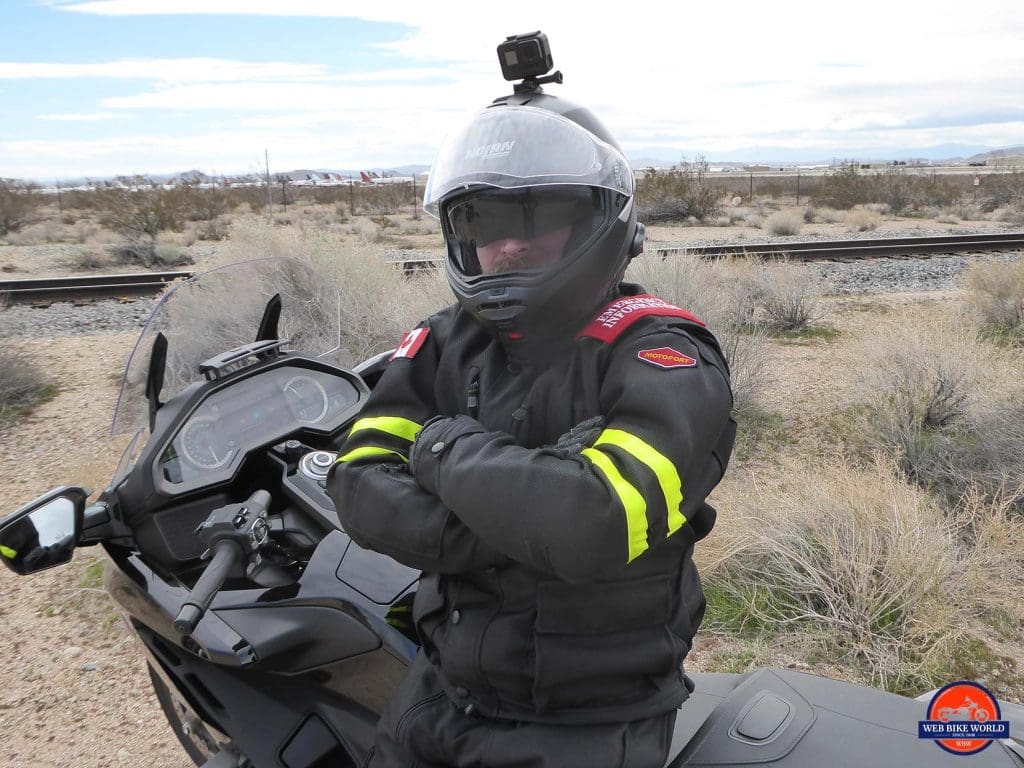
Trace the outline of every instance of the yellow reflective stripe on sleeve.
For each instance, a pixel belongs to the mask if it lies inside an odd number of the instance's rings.
[[[623,506],[626,518],[628,543],[628,563],[648,548],[647,530],[646,504],[640,492],[624,478],[609,457],[600,451],[592,448],[587,448],[580,453],[589,459],[605,476],[611,485]]]
[[[17,555],[16,551],[6,546],[0,545],[0,554],[6,558],[11,560],[16,559]]]
[[[416,436],[423,426],[406,418],[381,416],[379,417],[370,417],[357,420],[352,427],[349,434],[351,435],[363,430],[376,430],[405,439],[410,442],[414,441]]]
[[[639,437],[622,430],[606,428],[594,443],[594,447],[604,444],[616,446],[650,468],[657,478],[664,496],[667,513],[667,528],[669,537],[686,523],[686,517],[679,511],[683,498],[680,479],[677,469],[669,459]]]
[[[360,459],[378,456],[393,455],[397,457],[403,462],[407,463],[408,460],[398,452],[388,449],[374,446],[365,446],[353,450],[338,458],[335,463],[344,463]]]

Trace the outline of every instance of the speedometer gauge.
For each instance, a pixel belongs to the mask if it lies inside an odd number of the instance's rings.
[[[223,435],[219,434],[214,419],[199,417],[194,417],[187,423],[180,436],[180,447],[182,455],[187,461],[198,468],[211,470],[222,467],[231,459],[235,452],[234,447],[224,441]]]
[[[325,417],[329,408],[329,400],[324,386],[309,376],[297,375],[288,380],[283,389],[284,396],[292,413],[298,420],[309,423],[316,423]]]

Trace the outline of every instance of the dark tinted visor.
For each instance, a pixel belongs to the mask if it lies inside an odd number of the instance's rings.
[[[474,193],[455,201],[446,211],[449,226],[460,245],[460,268],[466,275],[536,268],[556,260],[569,251],[574,242],[579,242],[600,227],[606,216],[606,195],[600,190],[582,186],[567,187],[545,187]],[[514,251],[519,258],[500,258],[497,253],[500,249],[507,255]]]

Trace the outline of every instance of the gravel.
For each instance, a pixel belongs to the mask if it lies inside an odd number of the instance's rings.
[[[38,307],[26,304],[13,305],[0,311],[0,336],[15,336],[35,338],[48,338],[56,336],[89,336],[140,332],[155,304],[151,298],[127,301],[114,299],[89,302],[56,302],[47,306]]]

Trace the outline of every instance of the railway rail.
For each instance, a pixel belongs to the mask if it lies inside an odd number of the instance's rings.
[[[881,238],[838,241],[821,241],[738,243],[724,245],[667,247],[652,249],[649,253],[663,257],[691,254],[710,259],[731,256],[773,258],[786,258],[803,261],[848,261],[883,258],[910,258],[941,254],[1024,250],[1024,232],[919,237]],[[69,301],[157,294],[170,281],[191,277],[191,272],[140,273],[0,281],[0,301],[9,303]],[[432,255],[417,257],[409,255],[393,259],[394,263],[402,265],[407,273],[440,266],[442,260]]]
[[[68,301],[152,295],[161,291],[169,282],[190,277],[192,272],[177,271],[173,272],[151,272],[110,275],[97,275],[0,281],[0,302],[17,303]]]

